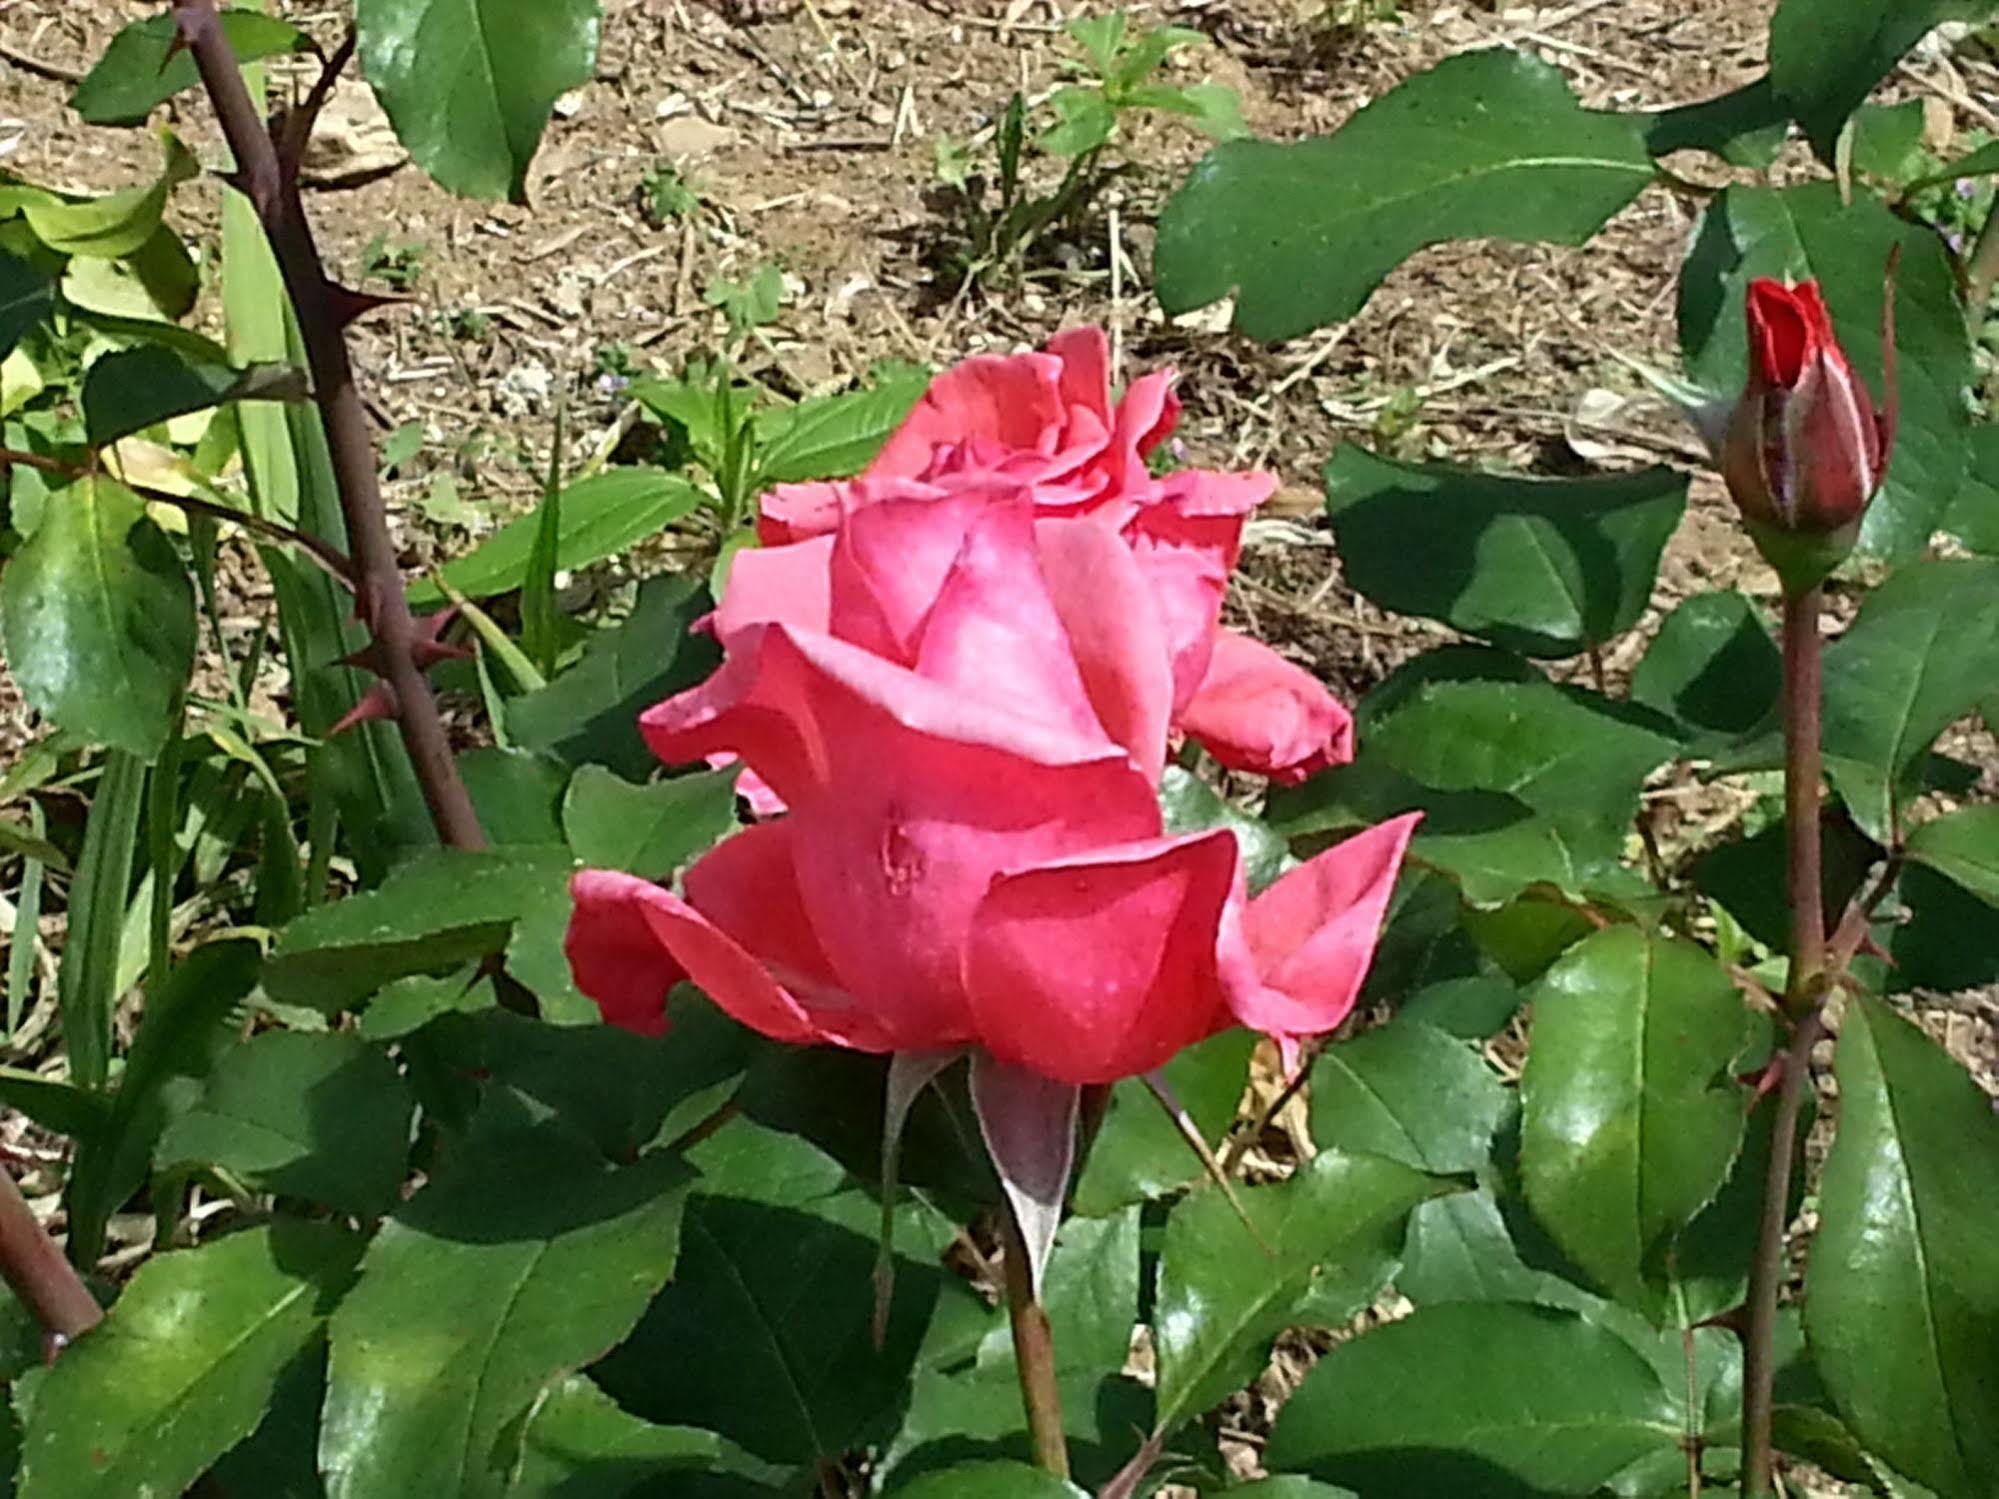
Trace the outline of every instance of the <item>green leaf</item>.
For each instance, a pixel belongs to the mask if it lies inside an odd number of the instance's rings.
[[[482,745],[458,757],[459,771],[488,842],[496,847],[518,846],[548,848],[564,841],[558,812],[571,778],[570,766],[546,756]]]
[[[1655,157],[1684,149],[1711,151],[1730,164],[1762,171],[1770,165],[1789,133],[1790,116],[1777,99],[1767,75],[1713,99],[1638,116],[1646,122],[1646,147]]]
[[[362,69],[412,158],[441,185],[460,196],[526,202],[526,174],[558,97],[590,81],[598,48],[600,16],[597,0],[358,0],[355,17]]]
[[[1840,1124],[1821,1184],[1819,1225],[1806,1272],[1806,1329],[1819,1371],[1854,1435],[1890,1465],[1950,1499],[1972,1499],[1999,1490],[1999,1434],[1990,1417],[1999,1406],[1999,1194],[1999,1129],[1988,1096],[1940,1046],[1871,997],[1849,1005],[1835,1061],[1840,1097]]]
[[[198,86],[200,79],[191,53],[174,46],[179,32],[173,18],[163,14],[123,26],[75,90],[68,102],[86,124],[113,126],[142,125],[153,108],[179,92]],[[240,64],[307,49],[308,37],[294,25],[249,9],[231,9],[220,12],[223,30]]]
[[[534,529],[521,587],[521,648],[544,679],[553,671],[561,647],[557,629],[558,612],[556,593],[563,494],[560,480],[566,407],[557,407],[554,439],[541,501],[534,515]]]
[[[1724,970],[1698,946],[1631,927],[1612,927],[1577,945],[1551,970],[1534,996],[1533,1037],[1522,1081],[1521,1175],[1534,1213],[1567,1255],[1613,1296],[1657,1315],[1661,1299],[1651,1290],[1672,1240],[1718,1192],[1741,1145],[1748,1099],[1729,1071],[1746,1047],[1749,1031],[1743,1002]]]
[[[240,371],[226,364],[198,362],[163,346],[146,346],[107,354],[94,361],[84,378],[81,400],[89,442],[98,447],[162,421],[239,399],[302,400],[308,395],[303,373],[284,366],[262,366]]]
[[[455,1153],[446,1170],[400,1208],[367,1249],[358,1283],[333,1315],[328,1390],[319,1452],[330,1499],[500,1495],[519,1456],[523,1415],[551,1382],[600,1356],[626,1334],[673,1270],[689,1174],[676,1158],[654,1155],[622,1169],[608,1169],[588,1146],[546,1130],[507,1136]]]
[[[52,251],[74,257],[118,259],[140,251],[161,227],[161,216],[172,189],[200,172],[196,157],[169,132],[161,132],[166,165],[156,182],[81,201],[28,201],[21,210],[28,227]]]
[[[1121,102],[1128,108],[1149,108],[1185,117],[1195,127],[1215,140],[1224,142],[1245,138],[1252,134],[1241,114],[1241,98],[1234,89],[1217,83],[1197,83],[1179,86],[1149,85],[1131,89]]]
[[[257,1499],[325,1499],[316,1459],[320,1410],[324,1399],[326,1354],[322,1341],[316,1340],[279,1376],[270,1404],[256,1430],[224,1456],[211,1471],[212,1483],[223,1494],[255,1495]]]
[[[1010,1356],[1003,1368],[947,1372],[931,1367],[918,1367],[894,1440],[881,1459],[878,1473],[886,1494],[899,1495],[941,1471],[954,1473],[968,1461],[1025,1462],[1032,1457],[1032,1442],[1023,1422],[1019,1387]],[[1057,1385],[1074,1481],[1094,1488],[1107,1483],[1127,1464],[1142,1433],[1152,1428],[1152,1394],[1129,1378],[1100,1368],[1086,1372],[1071,1370],[1058,1375]]]
[[[1171,1429],[1248,1383],[1266,1363],[1271,1342],[1283,1328],[1302,1322],[1336,1328],[1369,1304],[1394,1273],[1406,1219],[1417,1205],[1454,1189],[1452,1183],[1390,1159],[1326,1149],[1286,1181],[1236,1193],[1257,1237],[1238,1219],[1236,1206],[1210,1185],[1176,1206],[1167,1222],[1153,1323],[1160,1428]]]
[[[1999,560],[1928,560],[1902,568],[1868,596],[1852,626],[1824,652],[1824,755],[1828,776],[1861,827],[1878,841],[1891,842],[1914,789],[1913,779],[1933,741],[1955,720],[1971,712],[1999,678]]]
[[[1352,1491],[1291,1475],[1280,1475],[1229,1488],[1227,1494],[1249,1499],[1356,1499]]]
[[[309,910],[283,930],[265,969],[265,986],[276,999],[330,1009],[351,1003],[408,974],[446,971],[501,949],[509,926],[545,894],[550,878],[570,866],[566,853],[558,850],[468,851],[438,848],[419,854],[397,868],[380,888]]]
[[[1576,689],[1558,688],[1530,671],[1527,680],[1425,679],[1431,662],[1452,671],[1459,656],[1439,651],[1407,665],[1362,702],[1362,753],[1354,763],[1320,775],[1303,787],[1271,794],[1267,816],[1275,829],[1308,848],[1323,845],[1323,835],[1354,830],[1412,809],[1426,812],[1411,845],[1412,860],[1451,875],[1475,904],[1498,904],[1541,882],[1575,894],[1642,895],[1645,886],[1618,865],[1644,777],[1675,754],[1675,742],[1650,727],[1652,716]]]
[[[57,982],[64,1048],[72,1082],[89,1091],[101,1090],[108,1080],[113,1041],[113,1014],[122,992],[119,970],[130,901],[132,871],[149,777],[144,765],[129,752],[109,752],[87,817],[84,842],[69,895],[68,930]]]
[[[903,367],[866,389],[803,401],[792,406],[756,413],[758,468],[766,484],[849,477],[863,470],[902,421],[928,385],[928,372],[920,367]]]
[[[1183,312],[1236,292],[1235,327],[1253,337],[1277,340],[1352,316],[1387,273],[1419,248],[1451,239],[1478,237],[1580,244],[1654,179],[1641,128],[1632,118],[1581,110],[1558,69],[1525,54],[1497,49],[1454,56],[1364,108],[1333,135],[1291,144],[1245,141],[1226,143],[1205,157],[1162,214],[1155,265],[1160,300],[1170,313]]]
[[[1723,842],[1699,854],[1687,868],[1692,885],[1704,895],[1718,902],[1751,937],[1778,953],[1787,949],[1790,941],[1788,900],[1784,880],[1789,846],[1782,821],[1772,823],[1750,837]],[[1884,855],[1881,846],[1861,832],[1839,803],[1828,803],[1821,817],[1822,868],[1827,929],[1835,929],[1848,901],[1858,892],[1873,865]]]
[[[1842,347],[1874,396],[1883,394],[1880,330],[1886,268],[1896,245],[1895,304],[1900,375],[1900,418],[1894,452],[1881,490],[1866,513],[1859,542],[1865,552],[1895,563],[1921,554],[1964,482],[1970,454],[1964,392],[1973,375],[1953,266],[1938,234],[1894,216],[1872,193],[1842,205],[1836,184],[1823,181],[1782,189],[1731,187],[1710,207],[1682,272],[1679,312],[1680,334],[1689,374],[1704,387],[1731,402],[1745,380],[1747,336],[1742,309],[1748,281],[1756,276],[1818,281]]]
[[[1688,479],[1663,466],[1628,475],[1565,481],[1513,478],[1444,465],[1395,463],[1349,443],[1341,446],[1325,471],[1328,504],[1347,582],[1373,602],[1393,611],[1442,620],[1459,630],[1531,656],[1563,657],[1603,644],[1635,625],[1649,599],[1663,549],[1684,510]]]
[[[1921,176],[1932,160],[1924,146],[1924,107],[1921,99],[1911,99],[1897,105],[1864,105],[1853,115],[1850,168],[1891,185],[1903,185]]]
[[[596,765],[580,766],[564,800],[562,818],[569,846],[584,864],[662,881],[727,835],[736,827],[735,768],[685,775],[637,786]]]
[[[271,1031],[231,1050],[209,1076],[200,1101],[165,1127],[155,1155],[161,1169],[219,1166],[257,1189],[318,1203],[363,1219],[379,1215],[392,1204],[405,1176],[414,1103],[411,1091],[383,1052],[351,1034]]]
[[[1348,1485],[1370,1499],[1433,1499],[1442,1494],[1513,1496],[1595,1493],[1619,1472],[1656,1453],[1679,1451],[1680,1426],[1674,1406],[1654,1369],[1616,1333],[1571,1312],[1525,1304],[1467,1302],[1432,1306],[1333,1347],[1317,1364],[1280,1413],[1265,1454],[1266,1465]]]
[[[658,764],[638,732],[636,719],[641,711],[705,678],[720,658],[713,640],[689,633],[690,624],[713,607],[698,578],[684,574],[652,578],[642,584],[631,615],[623,623],[597,633],[585,646],[581,659],[545,687],[511,702],[508,725],[519,747],[549,752],[574,764],[595,763],[631,780],[645,778]]]
[[[1985,21],[1991,14],[1990,0],[1897,0],[1892,4],[1855,4],[1850,0],[1783,0],[1771,20],[1769,32],[1770,79],[1778,98],[1802,126],[1821,159],[1831,161],[1838,135],[1846,121],[1909,49],[1938,25],[1950,20]]]
[[[1747,597],[1731,589],[1694,594],[1669,613],[1633,673],[1631,699],[1677,720],[1689,736],[1691,754],[1735,743],[1772,725],[1781,686],[1781,658],[1760,615]]]
[[[101,475],[80,480],[48,497],[41,523],[0,575],[0,629],[8,664],[30,705],[64,728],[148,760],[160,753],[193,667],[196,606],[192,585],[172,545],[131,490]]]
[[[1485,1041],[1502,1031],[1520,1009],[1524,997],[1508,979],[1491,975],[1478,975],[1442,980],[1412,993],[1397,1012],[1399,1020],[1428,1026],[1464,1040]]]
[[[1311,1096],[1312,1138],[1323,1148],[1372,1154],[1429,1172],[1476,1173],[1486,1167],[1494,1135],[1512,1107],[1512,1098],[1471,1046],[1405,1017],[1395,1023],[1326,1049],[1312,1071]],[[1410,1217],[1397,1289],[1418,1302],[1459,1298],[1476,1286],[1484,1294],[1503,1294],[1493,1276],[1510,1262],[1491,1263],[1488,1253],[1493,1208],[1487,1195],[1460,1193],[1419,1204]]]
[[[218,1458],[256,1427],[280,1374],[318,1332],[326,1304],[348,1280],[360,1248],[359,1237],[329,1225],[292,1221],[244,1230],[194,1249],[164,1253],[142,1265],[104,1321],[64,1353],[39,1384],[26,1429],[19,1489],[21,1499],[129,1499],[138,1494],[179,1494]]]
[[[1043,150],[1058,156],[1075,157],[1100,148],[1110,141],[1116,130],[1116,113],[1102,89],[1067,84],[1050,95],[1046,104],[1057,115],[1057,122],[1042,133],[1038,141]]]
[[[1909,857],[1946,875],[1990,905],[1999,906],[1999,806],[1981,805],[1961,809],[1920,825],[1910,835],[1904,849]]]
[[[838,1163],[802,1139],[737,1119],[688,1154],[702,1173],[701,1191],[689,1202],[674,1281],[654,1301],[631,1339],[595,1371],[600,1383],[627,1409],[648,1419],[715,1431],[766,1461],[801,1466],[846,1450],[872,1434],[887,1435],[890,1415],[902,1410],[917,1349],[941,1297],[968,1294],[940,1274],[933,1248],[909,1258],[920,1216],[914,1209],[901,1212],[894,1291],[885,1339],[878,1349],[871,1336],[870,1278],[881,1210],[873,1196],[848,1184]],[[719,1380],[707,1359],[688,1357],[688,1349],[729,1349],[729,1379]]]
[[[1025,1463],[1008,1461],[979,1461],[928,1473],[911,1483],[889,1491],[894,1499],[1086,1499],[1084,1491],[1044,1470]]]
[[[657,1426],[628,1414],[584,1376],[574,1375],[557,1384],[535,1408],[527,1426],[520,1468],[507,1492],[516,1499],[618,1499],[633,1494],[674,1495],[676,1499],[741,1499],[768,1494],[774,1499],[792,1488],[791,1472],[761,1462],[715,1434],[693,1428]]]
[[[681,476],[650,468],[620,466],[578,481],[562,489],[555,556],[557,569],[574,571],[624,552],[691,512],[700,502],[700,492]],[[525,582],[540,523],[540,509],[509,522],[469,552],[442,567],[441,576],[457,592],[474,601],[519,589]],[[433,583],[424,582],[410,588],[411,603],[420,607],[444,603],[446,595]]]
[[[237,1040],[241,1006],[258,982],[262,956],[261,944],[250,938],[224,937],[196,947],[172,967],[164,982],[151,987],[103,1128],[80,1137],[67,1193],[72,1248],[81,1260],[93,1263],[100,1255],[109,1219],[146,1180],[157,1140],[169,1119],[189,1102],[199,1081]]]
[[[1964,482],[1945,514],[1943,527],[1974,553],[1983,556],[1999,555],[1999,424],[1979,423],[1969,433],[1968,464]]]
[[[1160,1104],[1140,1079],[1126,1079],[1112,1086],[1105,1112],[1072,1194],[1072,1210],[1086,1216],[1108,1215],[1130,1204],[1166,1196],[1203,1177],[1203,1167]],[[1167,1085],[1209,1142],[1218,1142],[1231,1123],[1245,1091],[1254,1037],[1241,1028],[1232,1028],[1179,1052],[1163,1069]]]
[[[1225,826],[1237,840],[1250,893],[1256,895],[1276,879],[1291,863],[1284,840],[1259,818],[1228,801],[1196,775],[1180,766],[1168,765],[1158,792],[1166,834],[1183,834]]]
[[[53,286],[50,280],[27,261],[0,251],[0,358],[12,352],[25,333],[48,317],[53,305]]]

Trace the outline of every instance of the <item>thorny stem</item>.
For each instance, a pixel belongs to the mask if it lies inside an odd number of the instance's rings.
[[[357,613],[375,639],[385,681],[393,695],[401,736],[440,838],[445,844],[471,850],[485,847],[484,836],[456,766],[432,689],[415,656],[419,631],[407,601],[378,482],[374,449],[345,341],[344,327],[355,309],[354,297],[328,279],[303,209],[295,172],[286,170],[274,140],[243,80],[212,0],[173,0],[173,13],[237,164],[233,181],[249,198],[266,232],[296,314],[324,427],[354,563]]]
[[[17,1298],[33,1312],[48,1338],[51,1353],[101,1321],[102,1311],[66,1256],[36,1218],[10,1172],[0,1168],[0,1273]]]
[[[1070,1471],[1063,1425],[1051,1327],[1047,1313],[1034,1294],[1029,1252],[1010,1206],[1002,1212],[1004,1274],[1019,1384],[1038,1466],[1066,1480]]]
[[[1793,1029],[1782,1058],[1782,1075],[1764,1188],[1758,1240],[1751,1270],[1744,1352],[1744,1494],[1754,1499],[1773,1493],[1772,1423],[1775,1326],[1780,1288],[1785,1274],[1785,1236],[1797,1121],[1810,1074],[1810,1052],[1823,1034],[1825,944],[1820,824],[1821,776],[1821,591],[1816,587],[1785,594],[1783,614],[1783,690],[1786,763],[1787,890],[1791,917],[1791,953],[1783,1010]]]

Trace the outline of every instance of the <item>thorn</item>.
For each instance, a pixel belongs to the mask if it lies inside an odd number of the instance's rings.
[[[188,38],[184,28],[176,26],[160,66],[162,75],[175,58],[188,50]]]
[[[323,284],[332,314],[338,326],[344,328],[371,312],[386,306],[406,304],[409,299],[395,296],[369,293],[350,288],[328,279]]]
[[[365,692],[351,709],[326,731],[325,738],[330,739],[362,723],[369,721],[393,721],[398,715],[398,704],[392,688],[386,681],[378,681]]]
[[[1782,1078],[1784,1062],[1781,1054],[1773,1058],[1758,1074],[1744,1076],[1743,1081],[1752,1085],[1751,1108],[1776,1089]]]
[[[225,184],[247,197],[254,198],[246,173],[240,168],[216,169],[213,175]]]

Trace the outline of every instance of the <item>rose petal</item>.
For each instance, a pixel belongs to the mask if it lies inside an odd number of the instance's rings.
[[[1421,814],[1408,814],[1360,833],[1282,876],[1247,906],[1242,929],[1261,981],[1255,988],[1233,990],[1234,1013],[1245,1024],[1284,1040],[1324,1033],[1337,1027],[1352,1009],[1371,962],[1405,851]]]
[[[974,505],[963,531],[963,542],[924,625],[915,668],[924,678],[957,688],[987,704],[1061,725],[1082,740],[1104,733],[1085,690],[1074,653],[1043,576],[1030,505],[1007,501]]]
[[[1208,668],[1195,695],[1179,714],[1176,723],[1228,768],[1266,776],[1283,784],[1294,784],[1325,767],[1351,760],[1353,726],[1349,713],[1314,676],[1261,643],[1229,631],[1216,632]]]
[[[807,629],[823,631],[829,627],[831,605],[829,573],[835,541],[828,535],[788,545],[768,545],[739,551],[730,564],[728,583],[712,618],[715,636],[726,644],[731,635],[754,624],[782,621]]]
[[[626,874],[586,869],[573,876],[570,887],[573,909],[563,944],[577,987],[597,1004],[606,1023],[644,1035],[660,1035],[667,1027],[666,1002],[672,988],[688,975],[660,943],[643,917],[643,903],[657,886]]]
[[[833,541],[830,553],[831,634],[907,666],[915,662],[920,635],[987,496],[973,489],[964,493],[936,499],[895,499],[876,503],[853,514]]]
[[[1236,888],[1239,854],[1232,834],[1210,832],[1083,853],[999,876],[973,918],[965,972],[979,1042],[996,1056],[1060,1081],[1090,1084],[1148,1072],[1228,1022],[1230,990],[1256,988],[1239,940],[1224,941],[1223,929]]]
[[[1275,486],[1271,475],[1228,475],[1189,471],[1171,476],[1142,504],[1135,502],[1123,534],[1155,591],[1172,649],[1176,711],[1188,705],[1207,671],[1229,578],[1238,558],[1245,514]]]
[[[934,449],[976,436],[994,439],[1009,448],[1049,454],[1055,453],[1065,413],[1060,391],[1062,361],[1048,354],[1031,353],[1012,356],[980,356],[965,361],[939,375],[869,466],[867,475],[917,477],[929,470]]]
[[[1126,750],[1147,780],[1157,785],[1163,770],[1173,695],[1172,655],[1154,591],[1122,539],[1092,519],[1044,520],[1035,526],[1041,566],[1055,610],[1065,630],[1091,704],[1105,732]]]

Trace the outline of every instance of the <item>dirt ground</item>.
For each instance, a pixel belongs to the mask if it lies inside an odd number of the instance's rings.
[[[597,77],[561,102],[520,207],[456,200],[404,163],[359,86],[338,95],[313,160],[325,180],[308,201],[331,265],[359,284],[374,240],[418,265],[405,302],[362,323],[357,360],[383,437],[415,423],[422,441],[390,486],[411,562],[455,552],[533,499],[562,397],[585,429],[572,451],[592,454],[618,440],[624,374],[674,371],[721,332],[703,287],[775,262],[788,293],[753,362],[762,379],[794,396],[842,387],[882,358],[945,363],[984,349],[1027,348],[1063,325],[1099,321],[1114,329],[1126,374],[1168,363],[1181,370],[1188,461],[1273,469],[1286,489],[1258,525],[1233,607],[1261,633],[1355,696],[1407,656],[1446,637],[1441,627],[1384,616],[1344,587],[1319,506],[1319,468],[1341,439],[1392,440],[1398,454],[1575,474],[1695,455],[1689,436],[1656,414],[1619,410],[1613,431],[1581,426],[1578,411],[1616,408],[1639,384],[1610,351],[1672,369],[1675,277],[1699,204],[1660,186],[1648,190],[1584,249],[1470,244],[1422,252],[1391,276],[1352,323],[1273,347],[1231,336],[1214,308],[1169,323],[1149,296],[1149,264],[1156,211],[1207,143],[1174,123],[1142,128],[1121,149],[1128,164],[1084,242],[1059,246],[1025,279],[957,294],[937,266],[953,230],[937,199],[936,141],[979,137],[1016,88],[1033,98],[1062,80],[1063,20],[1110,7],[1067,0],[607,0]],[[1465,0],[1192,0],[1127,7],[1134,17],[1198,27],[1213,43],[1185,54],[1176,76],[1229,84],[1257,134],[1282,139],[1326,131],[1412,73],[1468,48],[1510,44],[1560,67],[1588,106],[1653,109],[1711,98],[1759,74],[1772,0],[1584,0],[1506,8]],[[145,132],[81,128],[63,108],[71,84],[119,26],[161,9],[135,0],[0,0],[0,168],[63,188],[128,186],[157,159]],[[1717,480],[1703,471],[1657,587],[1653,620],[1688,593],[1725,583],[1770,598],[1775,581],[1744,545]],[[1938,130],[1999,129],[1999,70],[1919,50],[1887,96],[1933,100]],[[1995,1005],[1987,997],[1931,1016],[1939,1032],[1993,1083]],[[699,192],[701,209],[661,228],[641,212],[644,179],[664,163]],[[196,182],[177,197],[179,224],[199,242],[215,221],[215,188]],[[201,104],[190,96],[168,119],[211,162],[218,146]],[[0,764],[26,726],[0,666]],[[325,4],[291,3],[291,16],[335,39],[341,17]],[[1727,175],[1711,157],[1674,163],[1705,184]],[[1611,655],[1611,674],[1626,672],[1644,645],[1641,631]]]

